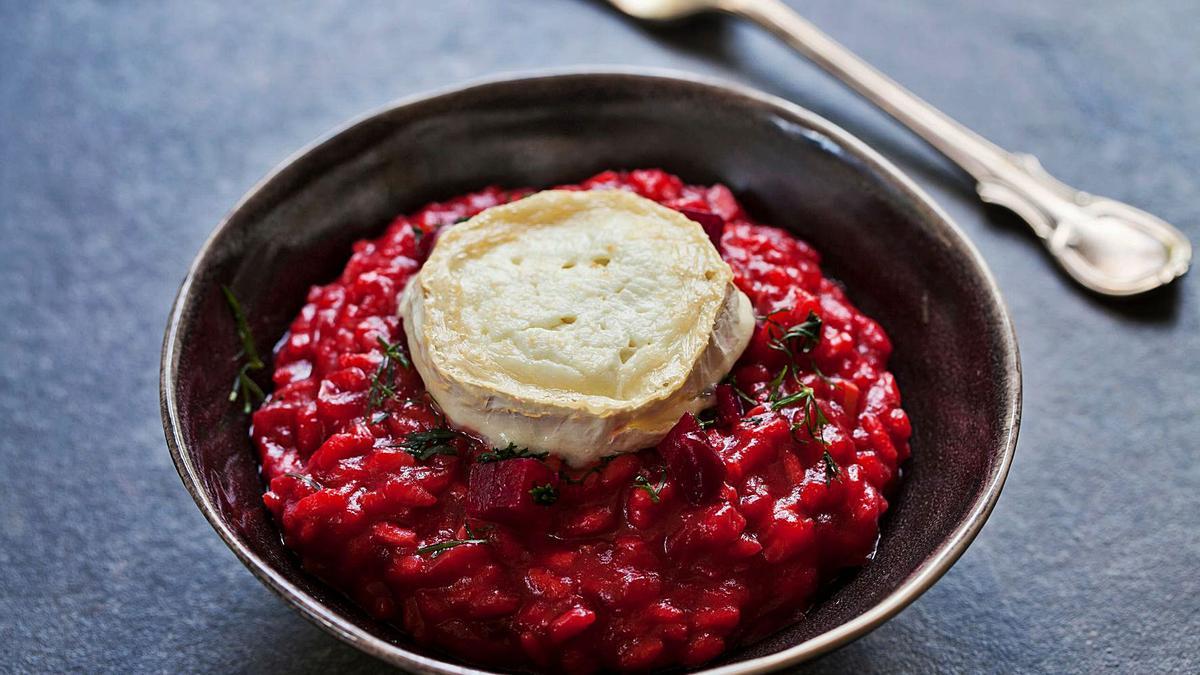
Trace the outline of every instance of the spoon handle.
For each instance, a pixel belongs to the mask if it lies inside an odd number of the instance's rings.
[[[1073,279],[1095,292],[1113,296],[1135,295],[1161,286],[1186,272],[1191,258],[1191,244],[1179,230],[1152,215],[1114,200],[1094,196],[1061,183],[1046,172],[1032,155],[1010,153],[956,121],[889,78],[817,28],[779,0],[721,0],[721,10],[758,23],[899,121],[970,174],[977,182],[977,191],[983,201],[1007,207],[1028,223],[1052,255]]]

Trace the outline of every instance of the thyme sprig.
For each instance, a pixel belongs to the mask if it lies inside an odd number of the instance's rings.
[[[806,430],[811,437],[822,445],[826,445],[827,443],[823,436],[822,431],[825,426],[830,422],[823,412],[814,395],[811,394],[812,389],[809,389],[810,394],[806,400],[804,408],[804,418],[803,423]]]
[[[818,402],[814,390],[810,387],[804,386],[795,393],[775,400],[771,402],[771,409],[777,411],[787,406],[800,403],[802,416],[794,416],[791,426],[791,432],[794,439],[801,441],[795,434],[803,428],[812,439],[823,445],[827,444],[822,435],[822,430],[829,422]]]
[[[236,402],[240,396],[243,403],[243,413],[248,414],[252,411],[253,397],[261,401],[265,398],[265,394],[259,385],[250,377],[249,372],[265,369],[265,364],[258,354],[253,336],[240,302],[229,287],[222,285],[221,289],[235,321],[237,334],[243,347],[235,358],[246,358],[239,370],[228,398],[230,402]]]
[[[376,340],[383,354],[383,358],[377,366],[371,377],[368,395],[367,416],[371,418],[372,423],[381,423],[388,413],[372,414],[380,409],[387,400],[396,396],[395,383],[396,365],[399,364],[406,369],[411,368],[411,363],[408,357],[403,351],[399,343],[391,343],[378,335]]]
[[[397,447],[408,453],[418,460],[423,461],[435,455],[457,455],[457,451],[452,442],[462,436],[461,432],[447,427],[442,427],[421,431],[409,432]]]
[[[648,495],[652,503],[656,504],[660,503],[661,496],[661,492],[665,487],[665,468],[662,474],[661,474],[657,485],[652,484],[648,478],[643,474],[636,475],[633,481],[634,488],[642,490]]]
[[[511,442],[504,448],[494,448],[490,451],[481,453],[476,459],[478,463],[488,463],[519,458],[529,458],[542,460],[549,456],[549,452],[535,452],[525,447],[519,447]]]
[[[780,335],[769,340],[768,347],[784,353],[794,362],[798,353],[806,354],[812,351],[820,341],[822,332],[822,320],[815,312],[810,310],[805,320],[791,327],[785,328],[771,317],[786,310],[778,310],[760,318],[780,331]]]
[[[416,550],[416,553],[420,555],[429,554],[435,558],[439,555],[447,550],[463,545],[474,544],[486,544],[490,541],[481,535],[487,532],[476,534],[467,522],[464,526],[465,537],[460,539],[452,539],[421,547]]]
[[[770,406],[772,410],[777,411],[787,406],[795,403],[802,402],[815,395],[812,389],[808,387],[802,387],[800,390],[792,394],[770,400]]]

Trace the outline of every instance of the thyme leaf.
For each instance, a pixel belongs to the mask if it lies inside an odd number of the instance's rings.
[[[252,410],[252,400],[256,398],[261,401],[265,398],[265,394],[259,385],[250,377],[249,372],[256,369],[251,368],[251,364],[247,363],[240,368],[229,396],[230,402],[235,402],[240,395],[243,402],[243,412],[248,415]]]
[[[656,504],[660,503],[661,498],[660,494],[664,487],[665,469],[663,474],[660,478],[658,485],[653,485],[645,475],[639,473],[634,479],[634,488],[642,490],[648,495],[652,503]]]
[[[825,484],[829,485],[832,480],[841,480],[841,469],[827,449],[826,449],[823,454]]]
[[[554,504],[558,499],[558,492],[554,485],[548,483],[543,485],[535,485],[529,492],[532,497],[535,504],[546,506]]]
[[[248,415],[251,411],[254,397],[261,401],[266,397],[261,387],[250,376],[250,372],[265,369],[265,364],[258,354],[253,336],[241,304],[228,286],[222,285],[221,289],[235,321],[236,331],[242,346],[237,358],[246,358],[245,362],[239,369],[228,398],[230,402],[236,402],[240,396],[243,403],[243,412]]]
[[[801,403],[803,418],[798,416],[792,419],[791,430],[794,440],[801,441],[796,436],[797,432],[802,429],[806,431],[812,439],[825,446],[825,441],[821,433],[823,427],[829,423],[816,398],[814,390],[810,387],[804,387],[799,391],[772,403],[772,409],[777,410],[785,406],[797,403]]]
[[[461,437],[461,432],[445,427],[421,431],[409,432],[398,447],[422,462],[436,455],[458,455],[453,441]]]
[[[371,377],[368,395],[367,414],[369,416],[382,407],[386,400],[396,396],[395,385],[396,363],[407,369],[411,367],[411,362],[398,343],[390,343],[378,335],[376,339],[383,354],[383,358],[376,368]],[[377,421],[372,417],[374,423],[382,422],[382,417]],[[384,411],[383,418],[388,415]]]
[[[482,453],[476,458],[477,462],[482,463],[488,463],[519,458],[529,458],[541,460],[545,459],[549,454],[548,452],[534,452],[524,447],[519,447],[511,442],[504,448],[494,448],[490,451]]]
[[[418,555],[429,554],[435,558],[445,551],[462,545],[475,544],[485,544],[489,543],[487,539],[475,533],[471,528],[469,524],[464,524],[465,538],[448,540],[421,547],[416,550]]]
[[[785,365],[772,380],[769,385],[769,393],[768,400],[773,402],[777,400],[782,385],[786,377],[790,367],[789,365]]]
[[[805,320],[799,324],[785,328],[773,319],[773,315],[786,310],[780,310],[760,318],[780,330],[781,334],[769,340],[768,347],[787,354],[789,358],[794,361],[797,353],[807,354],[815,348],[821,339],[822,319],[814,312],[810,310]]]
[[[787,406],[795,403],[804,401],[814,395],[812,388],[804,387],[799,391],[790,395],[775,399],[770,404],[771,409],[776,411]]]
[[[738,387],[734,374],[731,373],[722,380],[722,384],[729,384],[736,395],[752,407],[759,405],[759,402],[755,399],[751,397]]]

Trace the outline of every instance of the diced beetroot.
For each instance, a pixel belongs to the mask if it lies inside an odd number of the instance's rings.
[[[700,224],[712,242],[714,246],[720,250],[722,237],[725,226],[725,221],[719,214],[685,208],[678,211],[690,219]]]
[[[835,282],[823,276],[817,252],[781,229],[752,223],[726,187],[685,185],[659,171],[608,172],[587,183],[588,188],[632,190],[711,226],[723,218],[722,255],[759,314],[766,314],[726,388],[713,389],[699,429],[686,419],[671,443],[572,469],[549,457],[542,461],[560,480],[525,462],[534,455],[495,451],[466,432],[452,441],[456,455],[405,452],[409,435],[447,424],[415,370],[395,364],[394,396],[366,411],[380,363],[379,340],[405,345],[403,321],[395,312],[395,295],[418,270],[439,235],[470,215],[529,193],[493,188],[430,206],[394,222],[382,237],[359,243],[341,275],[330,285],[313,287],[275,355],[274,392],[253,419],[253,438],[271,489],[262,499],[298,558],[378,619],[400,624],[419,645],[447,648],[490,670],[587,673],[635,669],[697,669],[747,636],[770,632],[792,617],[785,609],[810,606],[826,581],[869,558],[913,432],[894,379],[886,369],[891,346],[881,327],[858,311]],[[826,424],[807,424],[799,402],[774,411],[766,391],[783,366],[818,398]],[[822,317],[822,340],[795,365],[770,342],[806,320],[811,311]],[[702,505],[689,502],[704,491],[706,441],[724,463],[724,480]],[[511,459],[470,473],[478,457]],[[804,442],[819,425],[822,443]],[[777,397],[798,391],[791,378]]]
[[[742,210],[735,196],[729,188],[722,184],[715,184],[708,189],[707,194],[707,199],[713,211],[727,220],[734,220],[742,216]]]
[[[743,414],[742,402],[731,384],[720,384],[715,389],[714,395],[716,404],[718,423],[725,428],[731,428],[742,418]]]
[[[679,486],[682,492],[689,502],[698,505],[711,500],[718,495],[725,478],[725,465],[703,432],[695,416],[687,412],[658,445],[658,451],[666,462],[669,474]]]
[[[541,461],[533,458],[517,458],[472,465],[469,474],[467,501],[467,512],[470,516],[485,520],[513,525],[539,518],[549,513],[547,505],[536,503],[531,492],[536,487],[548,485],[557,490],[559,479],[557,474]]]
[[[596,619],[595,613],[586,607],[577,606],[564,612],[549,625],[549,638],[555,644],[559,644],[581,633],[592,625]]]

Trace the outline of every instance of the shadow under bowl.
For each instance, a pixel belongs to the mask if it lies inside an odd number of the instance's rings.
[[[715,672],[761,673],[812,658],[868,632],[914,600],[949,568],[979,531],[996,501],[1014,452],[1020,416],[1020,369],[1015,335],[998,289],[978,253],[946,215],[890,163],[833,124],[788,102],[736,86],[659,71],[557,72],[488,81],[398,103],[353,122],[290,159],[250,191],[207,240],[180,287],[165,335],[161,369],[161,405],[167,441],[182,480],[213,527],[256,576],[319,626],[364,651],[413,672],[468,673],[472,668],[416,643],[395,627],[372,620],[343,596],[305,572],[281,542],[280,532],[263,505],[258,459],[247,435],[248,417],[226,399],[237,370],[238,340],[219,286],[230,285],[246,309],[254,335],[263,340],[278,340],[303,304],[310,285],[328,283],[342,270],[355,240],[378,234],[397,214],[493,183],[513,187],[572,183],[604,169],[661,167],[695,183],[723,182],[733,190],[756,219],[788,229],[822,251],[824,271],[845,284],[852,301],[883,325],[895,344],[891,364],[913,424],[913,458],[887,512],[875,559],[834,588],[804,619],[758,642],[730,650],[709,667]]]

